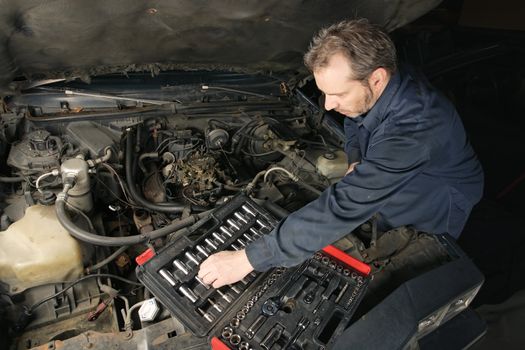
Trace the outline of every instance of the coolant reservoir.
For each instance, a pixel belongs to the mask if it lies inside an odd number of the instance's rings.
[[[330,180],[336,180],[341,178],[345,175],[348,168],[348,163],[346,153],[340,150],[333,152],[328,152],[322,155],[317,158],[316,166],[319,173],[324,176]]]
[[[31,287],[51,282],[74,280],[81,275],[83,269],[81,248],[78,242],[61,226],[56,216],[54,206],[46,206],[37,205],[27,208],[24,217],[10,225],[6,231],[0,232],[0,281],[8,285],[11,293],[16,293]]]

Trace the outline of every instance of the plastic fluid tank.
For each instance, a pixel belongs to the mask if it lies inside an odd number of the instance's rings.
[[[51,282],[74,280],[82,274],[83,267],[82,260],[82,251],[79,243],[61,226],[56,216],[54,206],[46,206],[36,205],[27,208],[24,217],[9,226],[7,230],[0,232],[0,281],[8,285],[10,293],[17,293],[27,288]]]
[[[317,171],[322,175],[329,179],[337,179],[341,178],[345,175],[348,168],[348,163],[346,153],[342,151],[338,150],[334,152],[328,152],[324,154],[319,156],[316,163]]]

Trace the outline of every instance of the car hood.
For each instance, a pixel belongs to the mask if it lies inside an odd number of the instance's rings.
[[[171,1],[102,1],[59,0],[55,1],[13,0],[3,2],[0,14],[0,90],[9,92],[20,88],[20,82],[57,78],[89,80],[90,76],[115,72],[148,71],[155,73],[162,70],[179,69],[225,69],[246,72],[271,72],[295,76],[303,71],[302,56],[313,33],[321,27],[345,18],[366,17],[390,30],[406,24],[438,5],[442,0],[377,0],[243,1],[220,0],[204,1],[187,0]]]

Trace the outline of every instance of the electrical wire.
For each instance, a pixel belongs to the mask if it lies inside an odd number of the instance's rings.
[[[113,167],[106,163],[102,163],[99,165],[101,165],[107,169],[117,180],[120,186],[128,204],[132,205],[131,202],[130,198],[128,194],[128,191],[119,175]],[[119,197],[117,196],[112,192],[116,197],[117,198]],[[99,182],[103,183],[102,181]],[[108,186],[105,187],[108,188]]]
[[[259,157],[271,155],[277,153],[279,152],[274,150],[266,152],[260,153],[251,153],[244,150],[241,150],[241,152],[245,155],[255,157]]]
[[[143,207],[139,206],[136,205],[122,199],[116,193],[112,191],[113,190],[102,181],[97,178],[94,179],[101,185],[106,188],[108,192],[112,194],[118,201],[127,206],[132,208],[143,209]]]
[[[91,232],[94,232],[95,230],[94,226],[93,226],[92,222],[88,216],[80,209],[76,207],[72,204],[70,203],[66,200],[65,202],[69,209],[70,209],[82,217],[87,223]]]
[[[110,255],[104,259],[97,263],[85,269],[86,273],[91,273],[89,272],[95,271],[101,268],[109,263],[115,259],[126,250],[130,247],[128,246],[122,246]]]

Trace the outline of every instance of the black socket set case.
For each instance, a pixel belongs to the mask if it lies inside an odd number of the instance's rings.
[[[182,321],[194,335],[208,338],[213,349],[276,349],[329,348],[337,336],[347,327],[356,308],[363,296],[369,281],[369,267],[332,246],[328,246],[297,267],[288,268],[278,267],[265,272],[253,272],[237,283],[216,289],[201,282],[197,276],[199,265],[206,257],[219,251],[241,249],[251,241],[271,231],[278,221],[264,209],[244,195],[238,195],[218,209],[208,218],[200,221],[190,228],[191,234],[183,237],[167,246],[137,267],[137,277],[173,315]],[[197,237],[194,241],[186,237]]]

